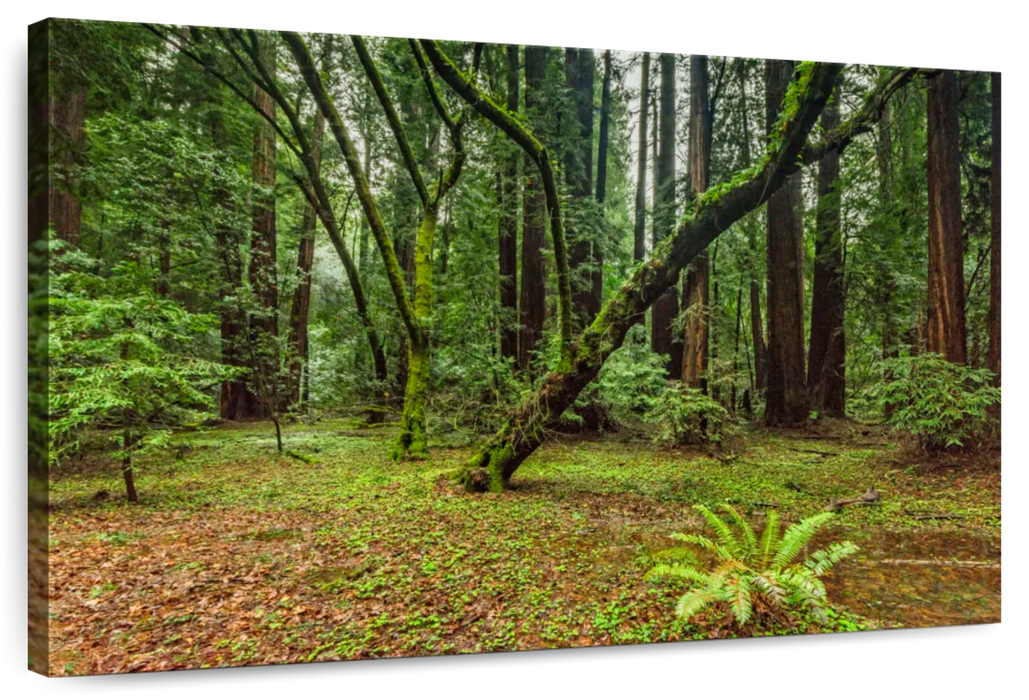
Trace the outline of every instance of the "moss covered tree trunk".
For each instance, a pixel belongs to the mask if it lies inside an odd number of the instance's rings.
[[[724,230],[766,201],[802,163],[817,160],[822,154],[818,148],[806,153],[804,147],[809,133],[830,94],[841,65],[816,64],[805,68],[797,92],[797,103],[790,105],[780,135],[772,141],[771,151],[759,169],[750,170],[733,187],[710,192],[701,198],[672,235],[658,246],[651,261],[639,266],[630,278],[607,303],[593,323],[582,332],[573,344],[570,369],[551,372],[536,392],[512,413],[505,426],[483,445],[460,476],[468,490],[502,490],[508,485],[514,472],[540,445],[581,391],[596,377],[607,358],[621,345],[629,329],[642,320],[647,309],[670,289],[675,289],[680,272]],[[822,148],[842,148],[850,140],[829,139]]]
[[[432,251],[438,219],[438,206],[432,205],[423,212],[415,244],[414,257],[415,280],[414,285],[414,312],[418,325],[418,333],[408,338],[408,369],[405,387],[405,400],[401,423],[401,431],[393,452],[394,460],[406,457],[424,458],[428,453],[426,422],[426,396],[428,388],[430,363],[430,339],[428,330],[432,306]]]

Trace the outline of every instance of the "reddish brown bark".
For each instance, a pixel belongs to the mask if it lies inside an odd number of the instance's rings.
[[[799,173],[789,177],[784,186],[769,199],[767,207],[768,287],[767,293],[768,313],[767,385],[765,418],[768,425],[794,425],[807,421],[809,414],[809,404],[805,383],[803,247],[802,206]],[[765,61],[766,110],[766,130],[770,138],[794,69],[792,61]]]
[[[290,355],[289,382],[289,402],[292,407],[302,406],[301,390],[304,383],[301,378],[306,377],[309,352],[308,334],[312,283],[311,275],[313,267],[315,248],[315,236],[318,214],[311,203],[307,202],[304,209],[296,269],[297,285],[293,298],[287,342],[287,349]],[[315,169],[320,169],[325,122],[324,114],[319,110],[315,113],[311,139],[312,157]]]
[[[535,163],[526,154],[523,171],[525,179],[523,201],[522,259],[520,302],[521,331],[518,357],[518,367],[523,370],[530,369],[533,351],[541,337],[546,310],[545,305],[545,289],[546,279],[542,253],[545,239],[545,196]],[[540,97],[546,68],[547,51],[545,47],[525,46],[525,108],[528,113],[541,108]]]
[[[753,384],[755,389],[763,389],[765,385],[766,371],[766,346],[764,340],[764,327],[762,319],[760,300],[760,288],[757,270],[759,252],[756,227],[752,221],[747,230],[749,247],[754,261],[749,278],[749,293],[750,321],[753,350]],[[742,132],[742,158],[744,167],[751,167],[750,135],[746,86],[746,61],[740,61],[738,75],[740,89]]]
[[[656,165],[653,243],[655,247],[671,233],[675,220],[675,136],[676,132],[675,55],[664,53],[659,58],[661,78],[660,95],[659,152]],[[673,285],[654,304],[652,312],[651,347],[654,352],[668,355],[670,359],[666,366],[670,379],[681,379],[683,360],[682,344],[671,330],[679,310],[677,285]]]
[[[259,308],[250,316],[246,350],[257,371],[263,373],[256,383],[271,391],[277,372],[278,352],[275,342],[278,331],[277,249],[275,188],[276,176],[276,133],[265,119],[258,118],[255,125],[252,178],[254,184],[249,275],[250,284]],[[239,418],[267,417],[270,413],[267,404],[274,397],[258,395],[270,391],[254,393],[248,385],[245,414]],[[277,109],[273,97],[255,85],[254,100],[258,107],[267,114],[274,115]],[[261,45],[262,58],[274,77],[275,71],[275,60],[269,43],[266,38]]]
[[[565,175],[573,196],[581,203],[592,197],[593,183],[593,100],[595,73],[594,51],[587,49],[568,49],[565,53],[565,68],[566,86],[571,94],[575,109],[570,131],[574,138],[575,147],[569,148],[565,155]],[[582,269],[591,264],[594,235],[589,226],[580,225],[574,228],[569,224],[567,234],[570,249],[569,266],[573,281],[572,290],[573,327],[577,332],[590,323],[599,310],[599,299],[595,299],[592,290],[592,277],[589,271]]]
[[[929,78],[927,99],[928,107],[928,197],[929,227],[928,318],[928,350],[942,355],[951,362],[966,363],[965,294],[963,264],[964,255],[962,235],[957,75],[954,71],[943,71]]]
[[[85,87],[68,89],[55,96],[51,102],[52,113],[51,119],[54,129],[51,163],[55,174],[50,180],[50,217],[56,236],[72,246],[79,246],[81,231],[81,203],[78,196],[78,177],[75,170],[85,146],[85,127],[87,91]]]
[[[683,289],[683,305],[686,312],[684,327],[684,358],[682,378],[687,385],[695,388],[706,387],[706,374],[708,366],[709,338],[709,288],[710,280],[709,257],[706,251],[694,258],[687,273]],[[688,157],[690,196],[696,196],[706,191],[709,183],[710,159],[710,129],[708,61],[706,56],[690,55],[690,111]]]
[[[840,158],[838,152],[829,152],[819,164],[818,194],[811,322],[808,361],[808,388],[813,409],[831,416],[842,417],[845,413],[845,346],[844,323],[845,298],[841,220],[841,202],[838,187],[840,172]],[[826,132],[836,128],[839,122],[839,98],[826,106],[821,118],[821,126]]]
[[[1001,77],[1000,73],[993,73],[991,77],[992,98],[991,195],[991,264],[989,326],[990,342],[988,360],[989,367],[994,374],[996,386],[1001,387]]]

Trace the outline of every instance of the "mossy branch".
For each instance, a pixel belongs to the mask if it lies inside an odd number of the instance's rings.
[[[416,40],[409,38],[409,43],[433,105],[448,130],[453,148],[453,155],[446,174],[438,186],[435,199],[437,202],[455,185],[460,175],[465,159],[465,153],[462,136],[463,128],[467,112],[463,113],[459,119],[455,121],[450,114],[439,94],[422,49]]]
[[[549,151],[532,133],[529,129],[477,87],[475,80],[467,76],[444,54],[434,40],[418,40],[434,69],[449,86],[481,115],[496,126],[520,146],[537,165],[544,183],[545,197],[550,218],[555,260],[558,275],[561,345],[561,359],[558,370],[566,371],[571,368],[572,314],[572,301],[570,276],[568,268],[567,247],[562,222],[557,182]]]
[[[420,334],[420,328],[415,316],[413,306],[408,298],[405,279],[371,190],[359,156],[346,127],[324,85],[305,42],[296,32],[282,31],[281,35],[289,47],[304,79],[312,93],[319,108],[325,117],[343,154],[347,168],[355,185],[358,197],[382,257],[391,289],[401,317],[409,334],[413,337]]]
[[[377,98],[386,116],[388,124],[400,151],[406,169],[414,185],[423,206],[427,205],[431,200],[421,172],[396,109],[387,91],[381,76],[362,37],[352,34],[351,40],[363,68]]]

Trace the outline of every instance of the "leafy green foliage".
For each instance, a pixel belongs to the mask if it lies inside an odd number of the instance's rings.
[[[885,381],[878,392],[882,407],[892,406],[885,419],[890,425],[916,435],[925,450],[938,450],[954,446],[969,447],[980,444],[997,422],[988,409],[1001,400],[1001,390],[993,386],[993,375],[988,369],[977,369],[947,361],[939,354],[927,353],[919,355],[892,359],[883,363]]]
[[[659,563],[648,572],[647,578],[653,580],[669,579],[688,582],[690,588],[678,601],[675,613],[688,620],[713,604],[727,604],[738,626],[744,626],[754,618],[758,602],[770,611],[806,611],[821,624],[828,624],[828,606],[825,587],[820,578],[837,563],[859,549],[848,541],[834,543],[812,553],[801,563],[794,562],[821,527],[834,516],[828,512],[819,513],[792,525],[780,535],[778,511],[769,510],[761,536],[732,506],[724,504],[729,523],[704,505],[694,506],[716,533],[715,539],[694,533],[676,533],[671,537],[693,548],[677,548],[661,553],[670,563]],[[705,552],[716,561],[710,569],[704,568],[698,555]]]
[[[728,413],[722,405],[698,389],[687,387],[678,382],[669,382],[663,391],[657,396],[654,407],[647,414],[647,420],[660,426],[658,439],[669,440],[676,445],[694,444],[706,442],[721,443],[722,432],[728,421]]]
[[[198,339],[214,325],[214,317],[190,313],[179,304],[154,293],[147,273],[134,262],[119,263],[107,278],[85,271],[92,268],[94,262],[82,253],[70,251],[58,258],[51,275],[51,319],[49,332],[50,459],[56,461],[76,447],[80,435],[90,427],[120,427],[133,437],[126,446],[124,432],[112,438],[118,443],[117,457],[144,452],[166,444],[171,427],[196,420],[212,407],[213,389],[222,379],[233,376],[233,369],[196,357],[192,350]]]

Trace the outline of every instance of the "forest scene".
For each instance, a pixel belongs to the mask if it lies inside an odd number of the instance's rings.
[[[56,676],[875,630],[1001,621],[1001,76],[997,72],[74,20],[49,20],[30,26],[30,144],[41,159],[30,170],[30,501],[29,667]]]

